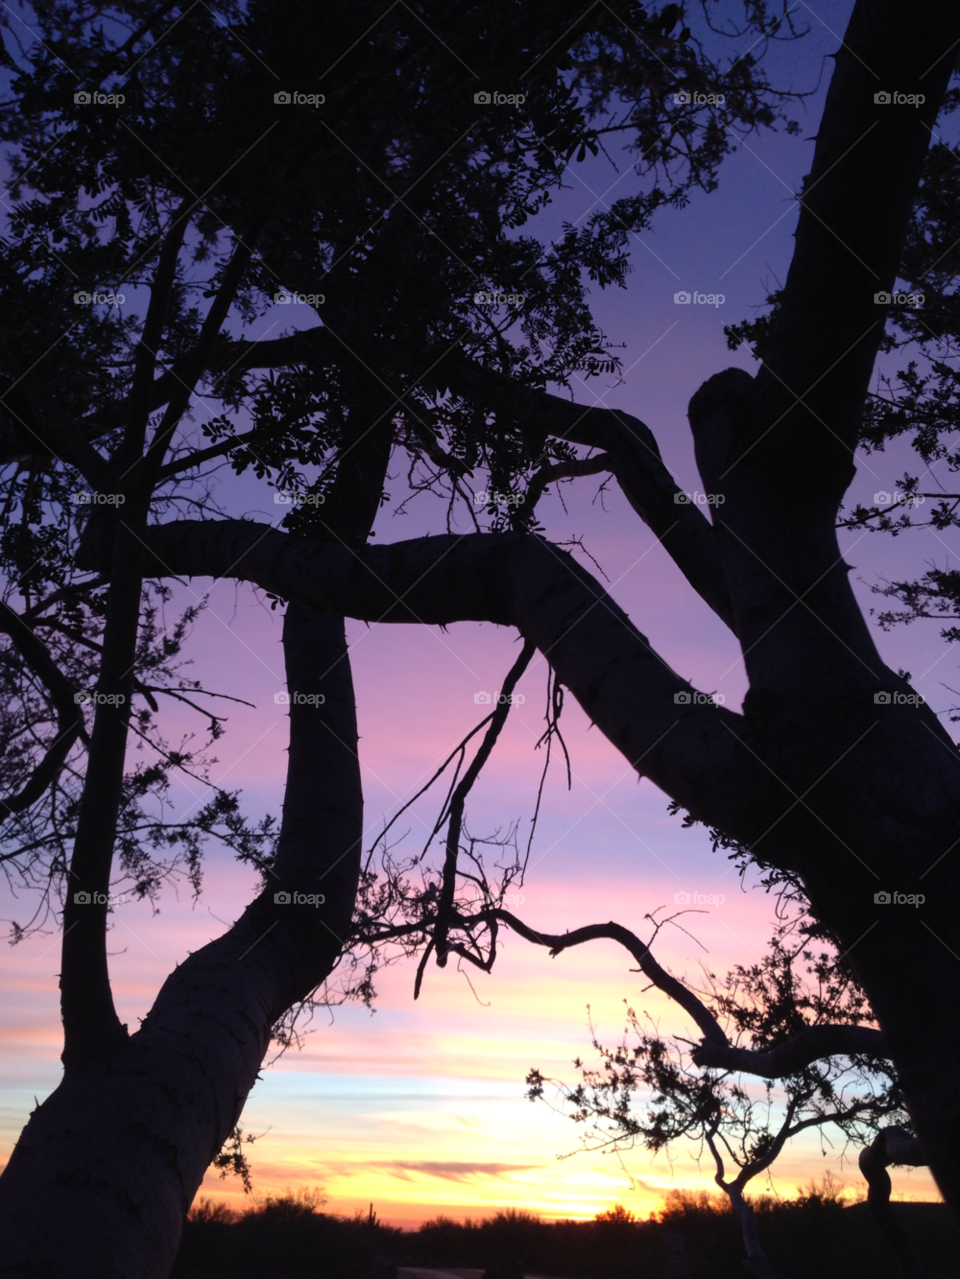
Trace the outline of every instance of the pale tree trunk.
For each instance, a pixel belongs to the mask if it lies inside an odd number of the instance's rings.
[[[723,1186],[729,1198],[734,1214],[739,1222],[746,1255],[743,1268],[755,1279],[782,1279],[778,1272],[773,1268],[760,1243],[754,1210],[743,1194],[742,1188],[734,1184],[729,1186]]]
[[[293,604],[285,618],[284,643],[289,689],[326,698],[322,706],[303,701],[290,707],[291,734],[287,784],[278,854],[269,885],[225,935],[191,955],[168,978],[139,1030],[112,1052],[67,1069],[61,1085],[33,1113],[0,1180],[0,1276],[15,1279],[164,1279],[175,1255],[185,1214],[208,1167],[235,1125],[270,1044],[272,1025],[333,970],[351,921],[359,870],[362,812],[354,697],[342,621]],[[297,894],[326,897],[324,906],[295,905]],[[275,902],[276,892],[294,900]]]
[[[861,1150],[858,1161],[860,1169],[868,1183],[868,1205],[896,1259],[901,1279],[922,1279],[927,1274],[919,1261],[911,1240],[890,1201],[892,1185],[887,1169],[890,1164],[921,1166],[925,1164],[926,1159],[918,1141],[899,1127],[894,1126],[879,1131],[871,1145]]]

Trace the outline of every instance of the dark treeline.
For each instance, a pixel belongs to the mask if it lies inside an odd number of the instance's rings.
[[[171,1279],[392,1279],[397,1266],[486,1269],[492,1279],[509,1279],[522,1273],[585,1279],[743,1279],[742,1242],[736,1220],[719,1196],[674,1193],[654,1219],[642,1221],[620,1207],[589,1222],[549,1222],[513,1209],[483,1220],[458,1222],[441,1216],[412,1233],[385,1226],[374,1215],[349,1218],[320,1212],[315,1204],[294,1198],[274,1199],[241,1215],[213,1204],[191,1212]],[[760,1220],[761,1240],[775,1268],[787,1279],[850,1279],[850,1275],[869,1274],[872,1279],[895,1279],[896,1264],[863,1203],[847,1207],[827,1185],[782,1203],[763,1196],[753,1201]],[[960,1265],[947,1211],[942,1204],[897,1204],[899,1216],[932,1279],[960,1279]]]

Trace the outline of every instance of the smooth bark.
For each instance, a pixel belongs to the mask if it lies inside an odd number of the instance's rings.
[[[923,1166],[926,1160],[918,1142],[900,1127],[890,1127],[880,1131],[871,1145],[860,1152],[858,1164],[868,1184],[868,1204],[897,1262],[899,1275],[904,1279],[921,1279],[926,1273],[921,1266],[911,1240],[890,1201],[892,1185],[887,1169],[889,1165]]]
[[[354,697],[342,623],[293,606],[284,625],[288,686],[309,700],[290,702],[291,735],[286,796],[277,858],[268,885],[226,934],[190,955],[168,978],[139,1030],[110,1053],[69,1068],[61,1085],[31,1115],[0,1181],[0,1275],[14,1279],[164,1279],[172,1264],[186,1212],[210,1163],[234,1127],[263,1062],[275,1022],[328,975],[337,961],[352,913],[359,870],[362,811]],[[297,895],[326,898],[322,904],[298,902]]]

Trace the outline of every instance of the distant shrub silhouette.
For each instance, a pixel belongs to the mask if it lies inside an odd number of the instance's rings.
[[[383,1226],[372,1212],[349,1218],[321,1212],[322,1197],[311,1191],[264,1199],[241,1215],[219,1204],[201,1202],[190,1213],[172,1279],[392,1279],[397,1265],[443,1268],[475,1268],[492,1274],[519,1266],[527,1274],[565,1275],[569,1279],[675,1279],[743,1279],[742,1244],[737,1223],[724,1195],[678,1190],[669,1193],[655,1217],[644,1221],[620,1203],[598,1214],[594,1220],[547,1222],[528,1212],[510,1209],[481,1220],[456,1221],[442,1215],[409,1232]],[[752,1200],[765,1246],[777,1270],[788,1279],[850,1279],[851,1275],[869,1274],[874,1279],[896,1279],[895,1262],[878,1236],[864,1203],[845,1205],[841,1186],[827,1177],[819,1184],[811,1183],[793,1200],[779,1201],[768,1194]],[[960,1279],[953,1227],[944,1205],[903,1203],[900,1208],[928,1269],[940,1279]]]
[[[729,1201],[723,1196],[702,1190],[697,1192],[680,1190],[672,1190],[667,1192],[663,1206],[656,1215],[656,1219],[662,1222],[670,1221],[675,1222],[689,1218],[696,1219],[705,1217],[710,1218],[729,1215],[731,1211]],[[757,1208],[757,1201],[753,1200],[755,1211]]]
[[[292,1192],[288,1192],[280,1196],[269,1196],[255,1200],[257,1208],[243,1215],[243,1220],[252,1220],[278,1222],[301,1221],[317,1216],[329,1197],[317,1188],[302,1188]]]
[[[172,1279],[314,1279],[387,1279],[392,1272],[391,1257],[397,1253],[404,1232],[380,1224],[374,1216],[347,1218],[321,1212],[327,1197],[318,1189],[307,1189],[262,1199],[246,1212],[237,1213],[222,1205],[202,1201],[189,1212]]]
[[[618,1204],[613,1208],[596,1214],[594,1220],[598,1222],[610,1222],[622,1224],[631,1224],[637,1222],[639,1219],[636,1214],[627,1210],[622,1204]]]
[[[216,1224],[233,1224],[238,1221],[241,1215],[222,1203],[201,1199],[198,1204],[192,1207],[188,1215],[188,1221],[192,1223],[199,1223],[205,1226]]]

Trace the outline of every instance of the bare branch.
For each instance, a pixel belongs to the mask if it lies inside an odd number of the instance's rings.
[[[448,947],[447,939],[456,886],[458,855],[466,798],[491,754],[509,713],[514,690],[536,651],[533,643],[528,640],[523,645],[521,652],[506,677],[488,728],[474,758],[451,796],[445,856],[440,895],[433,935],[439,968],[446,965]],[[491,962],[495,951],[491,947]],[[469,958],[461,949],[457,952]]]
[[[654,958],[649,948],[630,930],[614,922],[583,927],[561,935],[538,933],[509,912],[500,909],[481,913],[496,917],[533,943],[548,947],[552,955],[590,940],[607,939],[617,941],[629,952],[652,983],[682,1007],[696,1023],[705,1041],[693,1050],[692,1059],[697,1066],[745,1072],[769,1079],[782,1078],[800,1071],[817,1060],[838,1055],[882,1055],[884,1042],[882,1032],[868,1027],[846,1025],[813,1025],[771,1051],[762,1051],[732,1045],[716,1018],[694,992],[666,971]]]

